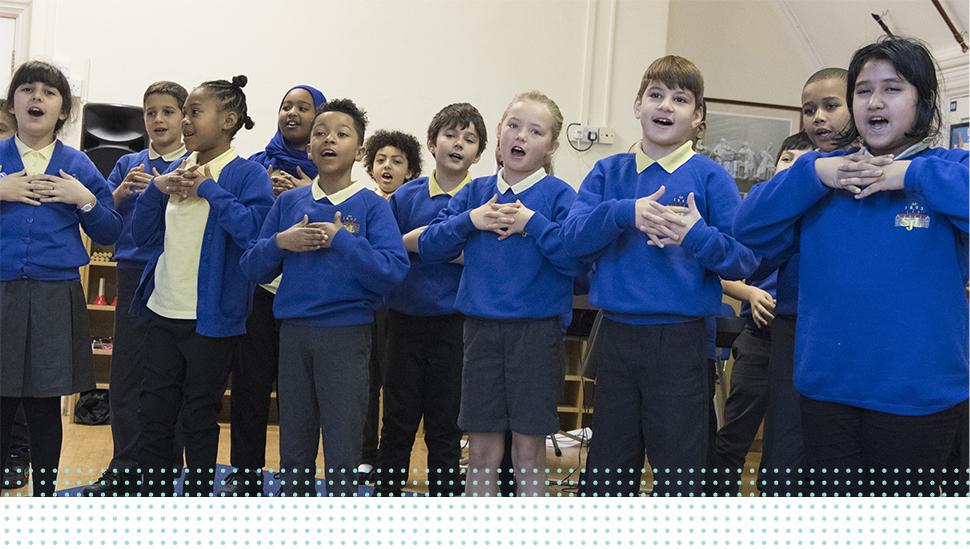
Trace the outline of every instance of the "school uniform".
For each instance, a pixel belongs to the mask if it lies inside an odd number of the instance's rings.
[[[243,335],[254,289],[237,264],[246,246],[255,236],[273,200],[269,177],[259,165],[241,158],[231,148],[199,169],[202,174],[207,167],[213,177],[197,184],[198,197],[170,198],[159,190],[153,181],[137,199],[131,227],[136,245],[153,249],[134,299],[151,310],[147,338],[148,350],[141,399],[142,465],[149,468],[149,492],[171,494],[169,471],[174,428],[180,409],[187,467],[185,493],[211,493],[218,442],[218,415],[233,355],[238,351],[238,336]],[[189,168],[197,163],[196,152],[187,158]]]
[[[122,231],[115,248],[114,258],[117,263],[117,292],[110,377],[110,405],[113,454],[107,470],[114,476],[135,476],[138,468],[138,446],[140,427],[138,414],[146,349],[146,336],[149,317],[139,307],[131,308],[132,300],[146,265],[156,250],[136,246],[132,231],[132,218],[138,194],[132,194],[123,199],[116,209],[123,219]],[[107,183],[112,193],[120,186],[131,169],[141,164],[146,174],[167,172],[171,164],[184,158],[188,154],[184,146],[160,156],[150,145],[148,149],[121,157],[108,177]],[[176,443],[179,451],[173,451],[172,463],[181,463],[180,445]]]
[[[883,191],[859,201],[849,192],[833,190],[821,183],[814,168],[819,153],[806,153],[789,169],[777,175],[737,217],[738,236],[764,257],[783,259],[799,249],[798,321],[795,332],[794,385],[801,394],[801,417],[809,465],[815,468],[813,492],[936,493],[940,467],[944,467],[968,397],[968,308],[964,291],[967,267],[967,151],[932,149],[918,143],[895,158],[910,161],[902,191]],[[852,474],[835,474],[833,468],[852,468]],[[913,473],[892,473],[893,468],[914,468]],[[894,481],[913,484],[896,489]],[[840,151],[825,156],[841,156],[849,153]]]
[[[423,416],[425,427],[424,441],[428,449],[428,489],[432,495],[455,495],[461,493],[460,454],[461,430],[457,422],[460,406],[462,360],[462,328],[464,319],[455,309],[455,299],[463,270],[461,265],[449,263],[425,263],[417,253],[409,253],[410,268],[404,281],[389,297],[387,369],[384,379],[384,416],[377,469],[376,486],[382,493],[397,493],[406,485],[414,437]],[[449,192],[442,191],[433,173],[405,184],[392,195],[389,202],[401,235],[431,223],[455,195],[471,181],[470,175]]]
[[[582,492],[587,495],[636,494],[639,489],[645,449],[655,473],[654,494],[699,493],[708,446],[710,379],[704,340],[704,317],[718,315],[721,303],[720,278],[741,279],[751,274],[756,266],[753,254],[730,237],[734,214],[741,199],[734,182],[722,168],[706,157],[694,153],[689,142],[657,162],[641,152],[614,155],[597,162],[580,189],[579,196],[564,224],[564,241],[571,254],[592,262],[590,302],[603,309],[604,318],[590,362],[597,370],[592,440]],[[636,228],[635,200],[653,193],[663,184],[667,190],[660,203],[686,206],[688,194],[693,192],[701,217],[678,246],[650,247],[646,236]]]
[[[455,308],[466,317],[463,330],[464,350],[459,426],[466,432],[512,432],[534,436],[545,436],[560,429],[556,406],[562,391],[564,360],[561,319],[571,313],[573,279],[580,270],[578,262],[567,254],[562,244],[561,225],[575,197],[575,191],[565,182],[540,170],[513,185],[506,183],[501,170],[495,175],[474,179],[453,197],[421,236],[419,242],[421,260],[427,263],[446,263],[464,252],[464,267],[456,295]],[[471,221],[470,211],[497,195],[499,203],[513,203],[518,200],[535,213],[525,227],[525,233],[500,241],[496,232],[478,230]]]
[[[81,287],[78,269],[90,261],[80,237],[78,225],[95,241],[104,244],[114,244],[121,230],[121,218],[112,207],[112,198],[104,179],[87,156],[57,140],[41,150],[32,150],[16,136],[0,142],[0,170],[3,176],[25,170],[28,175],[42,174],[59,175],[61,170],[75,177],[96,197],[97,203],[90,212],[82,212],[73,204],[47,203],[37,206],[16,202],[0,202],[0,305],[0,338],[5,344],[0,358],[0,471],[8,458],[11,425],[19,405],[23,404],[31,436],[35,494],[53,494],[61,441],[58,397],[92,389],[94,384],[85,295]]]
[[[273,306],[275,317],[281,321],[279,370],[280,440],[281,467],[283,475],[281,494],[313,494],[314,462],[322,430],[328,495],[356,495],[355,469],[360,455],[361,434],[366,411],[368,378],[367,362],[371,346],[371,325],[376,307],[407,273],[408,259],[387,202],[357,183],[329,196],[316,184],[283,192],[269,213],[258,237],[244,254],[241,264],[250,280],[262,283],[283,275]],[[308,215],[311,222],[332,221],[336,212],[340,210],[345,230],[338,231],[326,249],[303,253],[286,252],[277,247],[276,236]]]
[[[741,303],[740,317],[745,319],[745,327],[732,344],[733,365],[731,375],[730,392],[725,403],[724,423],[717,433],[713,448],[712,473],[718,481],[712,490],[725,495],[737,495],[740,486],[741,472],[748,452],[766,413],[769,397],[768,371],[771,342],[770,327],[760,328],[753,320],[750,303],[745,299]],[[775,297],[776,271],[761,279],[749,278],[745,283],[763,290]]]

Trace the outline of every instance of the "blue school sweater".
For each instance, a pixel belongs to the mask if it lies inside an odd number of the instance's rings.
[[[259,235],[243,256],[241,265],[252,282],[267,283],[283,274],[273,305],[274,315],[277,319],[299,325],[319,327],[367,325],[374,321],[374,312],[393,288],[405,278],[409,264],[398,228],[386,200],[364,187],[335,206],[327,196],[315,201],[312,191],[316,184],[289,190],[281,194],[267,216]],[[276,235],[297,223],[307,214],[310,222],[332,222],[337,211],[341,212],[342,221],[346,229],[338,231],[331,242],[331,247],[316,251],[298,253],[281,250],[276,243]]]
[[[153,254],[153,250],[138,247],[134,241],[131,227],[132,215],[138,195],[134,194],[123,199],[116,210],[122,216],[123,224],[121,235],[116,243],[114,256],[119,268],[143,269]],[[117,189],[133,167],[143,164],[145,173],[151,174],[153,168],[160,173],[166,173],[169,169],[171,162],[166,161],[160,156],[153,160],[149,160],[149,149],[140,152],[124,155],[118,161],[107,179],[108,186],[112,193]]]
[[[104,178],[85,154],[57,140],[46,173],[58,176],[60,169],[76,178],[96,196],[97,204],[89,213],[81,213],[75,205],[60,203],[44,203],[40,207],[17,202],[0,202],[0,280],[27,279],[51,281],[80,279],[78,269],[89,262],[90,258],[81,240],[78,224],[96,242],[107,245],[115,244],[123,227],[121,217],[113,208],[113,199]],[[13,137],[0,142],[0,177],[22,171],[24,167]]]
[[[518,195],[511,190],[499,195],[498,203],[513,203],[518,199],[535,213],[525,227],[526,236],[517,235],[500,242],[495,232],[476,230],[470,218],[470,211],[491,199],[498,191],[496,175],[474,179],[455,195],[421,236],[419,246],[421,260],[430,263],[443,263],[455,258],[463,251],[465,264],[458,289],[455,305],[460,312],[468,316],[492,319],[534,319],[560,317],[571,314],[573,279],[580,271],[579,262],[568,255],[563,245],[561,224],[577,194],[565,181],[548,175]]]
[[[799,392],[810,398],[900,415],[927,415],[943,410],[968,399],[968,303],[964,291],[968,253],[968,153],[962,150],[927,149],[912,155],[902,191],[884,191],[858,201],[847,191],[835,191],[821,184],[814,169],[819,153],[808,153],[756,194],[737,221],[739,238],[766,258],[786,257],[799,250],[799,286],[794,381]],[[825,156],[846,155],[840,151]]]
[[[388,298],[387,302],[390,309],[409,315],[420,316],[446,315],[455,313],[455,301],[463,269],[461,265],[446,263],[429,263],[422,260],[419,254],[409,253],[410,269],[402,284],[395,289]],[[407,183],[395,191],[389,199],[389,204],[397,222],[400,234],[403,235],[419,227],[429,225],[447,205],[452,197],[446,193],[431,196],[429,189],[429,178],[425,176]]]
[[[196,330],[198,334],[209,337],[226,337],[245,334],[254,286],[244,275],[239,265],[239,260],[247,246],[257,235],[264,219],[274,200],[270,178],[264,169],[257,163],[238,157],[226,165],[219,176],[218,182],[208,178],[197,186],[198,196],[208,201],[210,209],[205,228],[205,235],[200,252]],[[155,267],[163,251],[165,228],[165,212],[169,197],[156,187],[153,181],[137,198],[131,224],[134,243],[139,247],[148,248],[152,251],[134,300],[146,306],[155,286]],[[177,167],[179,160],[170,165],[170,169]]]
[[[631,324],[654,324],[683,322],[719,314],[722,297],[720,278],[735,280],[749,276],[757,267],[757,258],[731,236],[731,227],[740,196],[734,181],[721,167],[703,155],[696,154],[670,174],[657,162],[638,173],[635,153],[612,155],[597,162],[582,184],[577,198],[563,226],[564,243],[573,256],[592,262],[590,302],[604,310],[604,315],[614,321]],[[685,236],[680,246],[653,247],[648,245],[648,237],[637,228],[635,220],[635,201],[657,191],[662,184],[667,188],[659,203],[685,205],[689,192],[695,193],[695,202],[702,217]]]

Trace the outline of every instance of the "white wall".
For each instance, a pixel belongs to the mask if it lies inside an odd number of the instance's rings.
[[[34,0],[31,21],[30,56],[50,60],[68,68],[85,101],[139,104],[144,88],[155,79],[175,80],[189,88],[203,81],[245,73],[251,82],[245,89],[256,128],[239,132],[235,145],[244,156],[263,148],[275,131],[276,111],[284,92],[294,84],[307,83],[318,87],[330,98],[349,97],[368,110],[371,130],[393,128],[411,132],[424,143],[427,125],[434,113],[447,103],[466,100],[481,109],[489,129],[489,146],[473,175],[491,174],[494,166],[494,128],[504,107],[516,92],[537,87],[558,101],[568,123],[584,117],[594,125],[615,126],[618,138],[613,148],[599,145],[583,155],[570,150],[564,138],[556,162],[557,174],[576,186],[598,157],[627,148],[640,134],[630,109],[642,72],[651,60],[666,53],[668,0],[308,0],[281,2],[258,0],[215,1],[207,0],[126,1],[108,0]],[[431,156],[425,152],[425,168],[431,167]],[[613,43],[612,63],[606,62]]]

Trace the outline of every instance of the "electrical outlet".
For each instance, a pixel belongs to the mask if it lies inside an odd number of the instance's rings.
[[[613,128],[606,127],[598,128],[598,138],[597,143],[606,145],[613,144],[615,140],[615,133]]]
[[[589,142],[588,133],[591,128],[583,125],[574,125],[569,128],[568,135],[568,140],[576,142]]]

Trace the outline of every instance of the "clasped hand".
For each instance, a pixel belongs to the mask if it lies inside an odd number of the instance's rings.
[[[861,199],[876,193],[889,190],[903,190],[905,174],[910,163],[906,160],[900,161],[895,159],[893,155],[874,156],[867,152],[861,150],[850,155],[845,156],[821,158],[815,161],[816,172],[819,179],[823,184],[831,188],[848,191],[854,195],[856,199]]]
[[[471,221],[478,230],[494,232],[499,235],[499,240],[504,240],[516,234],[526,236],[525,227],[535,213],[518,200],[514,203],[497,203],[498,195],[494,195],[490,200],[470,212]]]
[[[25,170],[5,176],[0,182],[0,201],[19,202],[35,206],[39,206],[45,203],[64,203],[73,205],[77,207],[96,202],[96,196],[73,176],[60,169],[59,175],[40,174],[27,175]]]
[[[332,247],[332,242],[337,232],[346,227],[342,222],[342,215],[339,211],[335,213],[333,222],[309,222],[308,215],[304,215],[302,219],[284,231],[277,233],[276,238],[277,247],[283,250],[294,252],[310,252]]]
[[[693,192],[688,195],[686,207],[682,206],[663,205],[657,201],[665,194],[665,187],[661,186],[657,191],[650,195],[637,200],[635,210],[635,220],[637,228],[648,236],[648,245],[662,248],[668,245],[680,245],[684,237],[701,217],[696,205]]]
[[[187,162],[183,160],[179,167],[169,173],[162,175],[153,168],[155,186],[162,192],[174,198],[176,197],[184,200],[190,197],[198,197],[198,185],[208,179],[212,179],[212,175],[207,165],[203,173],[199,173],[200,166],[198,164],[186,169]]]

